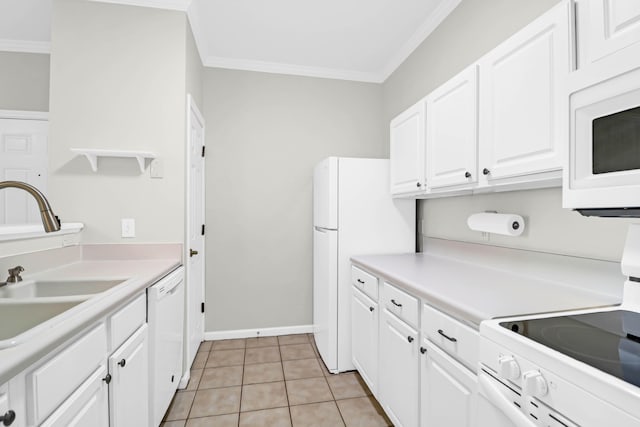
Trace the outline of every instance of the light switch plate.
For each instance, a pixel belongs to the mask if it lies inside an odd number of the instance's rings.
[[[135,236],[135,219],[131,218],[125,218],[121,219],[121,226],[122,230],[121,235],[124,238],[134,238]]]

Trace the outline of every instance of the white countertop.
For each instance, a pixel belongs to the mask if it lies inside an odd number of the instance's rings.
[[[75,279],[126,279],[123,283],[95,296],[64,312],[65,318],[64,322],[53,322],[51,327],[43,329],[24,342],[0,351],[0,384],[4,383],[52,351],[66,340],[104,318],[108,313],[113,311],[138,295],[146,288],[181,264],[180,256],[167,257],[165,252],[162,259],[107,259],[101,260],[94,257],[86,257],[74,262],[67,263],[58,267],[34,274],[25,278],[45,278],[54,280]]]
[[[478,329],[480,322],[491,318],[616,305],[622,302],[623,277],[618,263],[473,244],[441,241],[431,241],[427,253],[386,255],[366,255],[352,257],[352,262],[403,289],[442,311]]]

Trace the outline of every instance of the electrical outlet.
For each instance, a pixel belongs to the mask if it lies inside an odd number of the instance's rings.
[[[121,237],[126,238],[134,238],[135,236],[135,219],[131,218],[125,218],[121,219]]]
[[[156,158],[151,161],[150,166],[150,177],[153,178],[163,178],[164,174],[164,168],[162,163],[161,160]]]

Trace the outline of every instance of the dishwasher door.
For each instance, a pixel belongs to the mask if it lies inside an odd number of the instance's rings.
[[[148,302],[148,320],[150,336],[150,388],[151,394],[150,417],[153,426],[159,426],[175,393],[182,374],[183,350],[184,300],[184,268],[180,267],[149,288],[147,292]]]

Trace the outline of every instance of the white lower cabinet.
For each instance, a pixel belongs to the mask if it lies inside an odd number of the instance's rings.
[[[358,271],[354,276],[352,291],[352,351],[354,365],[377,399],[395,427],[488,427],[476,421],[477,389],[477,376],[474,368],[478,365],[479,341],[479,332],[432,306],[429,301],[421,300],[410,294],[406,290],[358,268],[353,268]],[[379,284],[379,292],[366,294],[360,290],[357,279],[366,275]],[[371,298],[371,294],[380,295],[379,302]]]
[[[388,416],[396,427],[413,427],[418,425],[419,415],[419,339],[417,331],[385,309],[381,315],[379,357],[380,364],[379,375],[379,388],[378,393],[380,402]]]
[[[16,419],[8,425],[1,417],[0,424],[15,427],[45,426],[50,427],[149,427],[149,363],[148,328],[146,321],[146,297],[142,294],[131,302],[62,344],[46,356],[10,380],[7,385],[0,386],[0,417],[6,416],[11,409]]]
[[[105,381],[107,373],[106,366],[102,365],[40,426],[45,427],[82,427],[86,426],[105,427],[109,427],[108,404],[108,386]]]
[[[149,377],[148,360],[149,356],[148,347],[148,329],[147,324],[143,324],[119,349],[110,356],[108,362],[111,379],[109,386],[109,418],[111,427],[142,426],[149,426]]]
[[[474,408],[477,385],[477,376],[423,337],[420,350],[422,354],[420,382],[421,394],[421,427],[428,427],[445,426],[450,427],[471,427],[473,423]]]
[[[377,393],[378,371],[378,325],[379,319],[378,304],[369,298],[355,287],[353,287],[352,306],[352,357],[354,365],[369,388],[375,394]]]

